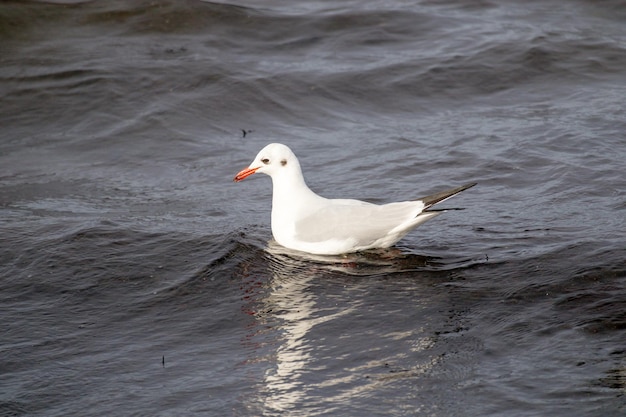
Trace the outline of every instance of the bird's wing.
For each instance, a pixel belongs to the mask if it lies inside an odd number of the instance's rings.
[[[427,209],[477,184],[471,183],[425,197],[419,200],[392,203],[383,205],[377,205],[358,200],[341,199],[333,200],[327,200],[316,208],[309,207],[308,214],[295,222],[295,238],[303,242],[314,243],[332,240],[338,241],[351,240],[355,246],[367,246],[391,233],[401,235],[420,224],[438,214],[434,211],[429,213]]]
[[[321,242],[329,240],[352,240],[360,245],[366,246],[385,236],[396,227],[415,218],[425,208],[420,201],[401,202],[382,205],[378,205],[356,200],[328,200],[329,203],[297,221],[295,225],[296,239],[306,242]]]

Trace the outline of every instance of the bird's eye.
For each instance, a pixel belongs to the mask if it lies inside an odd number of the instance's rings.
[[[260,161],[267,165],[268,163],[269,165],[270,161],[268,158],[264,158]]]
[[[284,160],[281,160],[281,165],[284,166],[287,164],[287,160],[286,159],[282,159]]]

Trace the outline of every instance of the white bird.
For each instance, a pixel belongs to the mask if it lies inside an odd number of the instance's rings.
[[[434,205],[447,199],[475,185],[471,183],[416,200],[391,203],[380,205],[353,199],[328,199],[316,194],[306,185],[298,159],[288,146],[273,142],[261,150],[249,167],[242,170],[235,176],[234,181],[238,182],[255,173],[264,173],[271,177],[273,184],[273,193],[271,219],[271,229],[275,241],[284,247],[318,255],[335,255],[361,251],[376,248],[387,248],[393,245],[413,229],[442,212],[428,209]]]

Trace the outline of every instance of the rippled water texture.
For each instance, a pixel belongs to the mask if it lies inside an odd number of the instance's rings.
[[[349,416],[612,416],[626,413],[626,179],[626,3],[622,1],[277,1],[224,3],[189,1],[0,1],[0,416],[126,415]],[[466,210],[447,212],[410,233],[396,248],[336,257],[314,257],[284,249],[272,242],[270,229],[271,181],[264,177],[233,184],[233,175],[250,163],[260,148],[273,141],[287,143],[299,157],[310,187],[325,196],[359,198],[378,203],[416,198],[471,181],[479,185],[444,204]]]

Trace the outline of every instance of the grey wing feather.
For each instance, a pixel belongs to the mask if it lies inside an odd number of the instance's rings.
[[[417,202],[411,202],[393,203],[385,205],[376,205],[364,202],[352,200],[340,200],[334,204],[317,211],[302,219],[296,223],[296,234],[299,239],[309,242],[318,242],[333,239],[355,239],[362,244],[369,244],[384,236],[391,230],[414,217],[421,212],[423,206]]]
[[[349,239],[355,239],[360,245],[367,245],[379,239],[406,222],[412,222],[418,215],[434,205],[476,185],[476,182],[465,185],[431,195],[418,200],[377,205],[357,200],[332,200],[333,204],[324,207],[299,220],[295,225],[295,231],[298,239],[308,242],[319,242],[334,239],[340,240]]]

